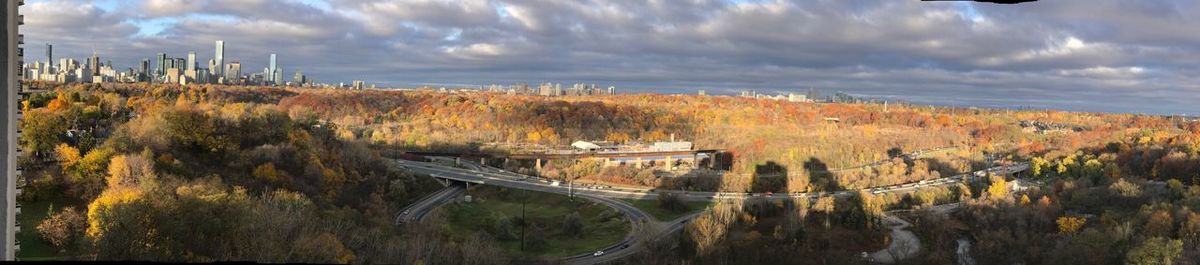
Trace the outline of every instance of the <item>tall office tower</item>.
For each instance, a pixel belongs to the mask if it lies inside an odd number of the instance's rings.
[[[222,76],[223,72],[222,67],[224,64],[224,40],[216,40],[215,43],[215,55],[214,59],[216,68],[212,66],[210,70],[214,76]]]
[[[265,71],[267,81],[271,83],[275,83],[277,81],[274,77],[277,67],[276,54],[272,53],[270,56],[269,66],[266,72]]]
[[[46,53],[47,57],[47,61],[50,66],[47,70],[48,72],[49,68],[53,68],[54,63],[53,52],[52,54],[53,49],[53,46],[47,42],[46,47],[47,51]]]
[[[96,76],[100,74],[100,66],[99,68],[100,62],[99,58],[94,52],[93,57],[89,58],[89,67],[91,71],[91,76]]]
[[[24,4],[23,0],[9,0],[0,5],[0,11],[6,24],[3,30],[4,41],[0,42],[0,50],[3,50],[0,60],[0,84],[4,91],[0,93],[0,107],[4,116],[4,122],[0,124],[0,129],[4,132],[5,138],[0,143],[0,148],[5,156],[0,165],[2,172],[4,181],[0,181],[0,190],[4,191],[0,199],[0,244],[0,260],[7,261],[15,261],[15,253],[20,250],[20,246],[15,240],[16,233],[20,232],[21,226],[15,219],[21,208],[16,203],[16,197],[21,191],[17,183],[20,182],[22,171],[17,162],[17,157],[23,154],[19,146],[17,129],[22,116],[17,107],[17,103],[20,99],[20,84],[18,80],[21,76],[22,54],[23,35],[19,33],[19,25],[23,25],[23,17],[19,13],[19,6]]]
[[[241,69],[240,62],[235,61],[226,65],[224,72],[226,81],[230,83],[237,83],[240,78],[241,74]]]
[[[164,53],[160,53],[157,55],[157,59],[158,63],[157,68],[155,72],[155,75],[161,76],[166,74],[165,73],[167,68],[168,61],[167,63],[167,55]]]
[[[274,81],[276,85],[284,85],[286,82],[283,76],[283,69],[281,68],[277,68],[274,73],[274,77],[272,78]]]
[[[195,71],[197,67],[196,53],[193,51],[188,53],[187,58],[186,67],[187,68],[183,70],[190,71]]]
[[[178,69],[181,73],[185,71],[187,68],[187,63],[186,59],[182,58],[175,58],[174,67]]]
[[[149,70],[150,60],[148,59],[143,59],[140,66],[137,77],[138,81],[142,82],[149,81],[151,74],[150,76]]]
[[[207,78],[209,82],[205,83],[216,83],[219,79],[220,76],[214,73],[221,71],[221,67],[215,63],[217,61],[214,59],[209,59],[207,67],[203,70],[207,70],[205,78]]]

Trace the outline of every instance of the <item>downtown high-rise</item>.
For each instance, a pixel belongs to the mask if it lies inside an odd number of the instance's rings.
[[[214,67],[210,70],[214,76],[219,76],[217,77],[223,76],[224,70],[223,72],[224,60],[224,48],[225,44],[223,40],[216,40],[215,43],[215,48]]]

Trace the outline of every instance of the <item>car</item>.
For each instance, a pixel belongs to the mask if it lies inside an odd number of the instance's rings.
[[[597,251],[593,253],[593,256],[597,257],[603,255],[604,253],[604,251]]]
[[[410,212],[407,210],[404,211],[400,214],[405,215],[406,215]]]
[[[626,245],[623,245],[619,248],[624,249],[625,249],[629,247],[629,244],[624,244]]]

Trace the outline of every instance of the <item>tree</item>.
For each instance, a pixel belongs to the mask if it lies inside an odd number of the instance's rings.
[[[64,171],[68,171],[68,169],[76,164],[81,159],[81,155],[79,150],[71,146],[64,143],[59,143],[55,148],[55,153],[61,167]]]
[[[993,177],[992,182],[988,187],[987,191],[989,195],[989,198],[998,199],[1005,198],[1008,196],[1009,190],[1007,185],[1007,181],[1002,177]]]
[[[1086,219],[1079,217],[1068,216],[1060,217],[1056,220],[1060,233],[1066,235],[1071,235],[1076,233],[1086,223]]]
[[[82,235],[87,227],[87,223],[83,216],[73,207],[67,207],[59,212],[55,213],[42,221],[37,227],[37,229],[41,236],[56,247],[60,248],[67,247],[77,240],[78,237]]]
[[[22,121],[22,128],[21,138],[25,143],[25,147],[34,152],[43,152],[52,150],[58,144],[62,142],[62,138],[69,127],[68,123],[60,114],[44,109],[36,109],[25,113],[25,117]]]
[[[108,187],[130,187],[137,186],[141,184],[149,184],[153,183],[157,177],[154,168],[154,164],[151,158],[141,155],[118,155],[112,159],[108,167],[109,176],[107,180]]]
[[[1033,176],[1038,177],[1042,176],[1044,167],[1047,167],[1048,163],[1046,160],[1039,156],[1040,157],[1033,157],[1030,162],[1030,171]]]
[[[354,253],[347,249],[339,239],[333,234],[327,232],[312,236],[308,236],[296,241],[295,249],[297,254],[299,255],[295,261],[309,263],[328,263],[347,264],[354,261],[355,257]]]
[[[1161,237],[1154,237],[1145,241],[1140,245],[1129,251],[1127,255],[1125,264],[1130,265],[1167,265],[1176,264],[1183,252],[1183,245],[1181,240],[1173,240]]]
[[[659,208],[665,209],[672,212],[679,213],[685,212],[689,210],[687,204],[676,194],[672,192],[662,192],[657,198]]]
[[[578,238],[582,237],[584,234],[584,225],[581,216],[577,211],[564,217],[563,222],[563,230],[564,234]]]
[[[273,163],[268,162],[254,168],[252,175],[260,179],[265,180],[269,182],[274,182],[279,180],[277,171]]]

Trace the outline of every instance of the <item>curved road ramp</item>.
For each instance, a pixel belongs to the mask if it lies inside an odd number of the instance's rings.
[[[879,263],[892,264],[899,260],[907,259],[916,255],[920,250],[920,244],[919,240],[914,233],[904,229],[911,226],[909,222],[893,216],[887,215],[883,217],[887,226],[892,230],[891,235],[891,243],[887,248],[869,254],[870,261]]]

